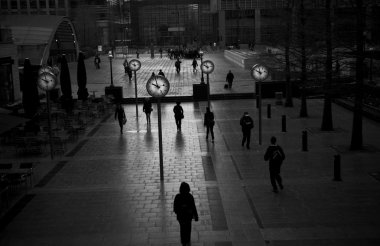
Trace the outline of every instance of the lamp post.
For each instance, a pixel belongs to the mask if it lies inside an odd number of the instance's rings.
[[[369,83],[372,84],[373,82],[373,73],[372,75],[373,71],[373,47],[371,47],[369,48],[370,56],[370,60],[369,75]]]
[[[111,83],[111,87],[115,86],[113,84],[113,77],[112,66],[112,62],[113,58],[112,51],[109,51],[108,56],[110,63],[110,69]]]
[[[203,57],[204,53],[201,49],[199,52],[201,61],[201,65],[203,62]],[[204,78],[203,71],[201,68],[201,83],[204,84]]]

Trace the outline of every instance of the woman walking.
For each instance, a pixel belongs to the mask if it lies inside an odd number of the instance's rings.
[[[177,219],[180,225],[180,229],[181,243],[184,246],[190,246],[191,235],[192,219],[198,222],[198,215],[194,200],[194,198],[190,192],[190,187],[188,183],[182,182],[180,186],[180,193],[175,196],[174,203],[174,211],[177,216]]]
[[[117,117],[119,123],[120,129],[120,133],[123,133],[123,125],[126,124],[127,121],[125,113],[123,108],[119,102],[116,107],[115,114],[115,121]]]

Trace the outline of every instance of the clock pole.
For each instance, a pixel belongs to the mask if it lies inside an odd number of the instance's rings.
[[[134,72],[135,89],[135,96],[136,112],[136,119],[138,119],[138,104],[137,89],[137,84],[136,69]]]
[[[259,100],[258,99],[259,107],[259,137],[259,145],[263,144],[262,143],[262,94],[261,85],[262,81],[260,81],[262,80],[258,81],[258,90],[259,90],[258,94]]]
[[[52,138],[52,129],[51,122],[50,105],[50,91],[48,90],[46,90],[47,109],[48,117],[48,129],[49,139],[50,149],[51,159],[54,159],[54,154]]]
[[[207,94],[208,106],[210,109],[210,90],[209,77],[209,73],[207,73]]]
[[[162,132],[161,115],[161,107],[160,98],[157,98],[157,102],[158,116],[158,124],[159,142],[159,150],[160,168],[160,180],[163,181],[164,179],[163,161],[163,157],[162,142]]]

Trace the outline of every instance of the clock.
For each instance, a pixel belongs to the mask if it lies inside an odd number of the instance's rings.
[[[132,61],[131,59],[129,63],[129,67],[132,71],[136,71],[140,69],[141,67],[141,63],[140,61],[136,59],[132,59]]]
[[[263,65],[257,64],[251,68],[251,76],[257,81],[263,81],[268,78],[269,73],[267,68]]]
[[[155,76],[150,77],[146,85],[147,92],[153,97],[159,97],[157,98],[163,97],[168,93],[170,88],[170,84],[168,80],[164,77],[159,75],[155,75]]]
[[[40,68],[38,72],[38,75],[40,75],[40,74],[48,72],[52,73],[53,70],[52,67],[48,66],[44,66]]]
[[[201,65],[201,69],[203,72],[204,73],[209,74],[213,72],[214,68],[215,67],[213,62],[209,60],[205,60],[207,61],[203,61]]]
[[[52,89],[56,86],[57,81],[57,77],[51,72],[42,72],[38,77],[37,83],[38,83],[39,88],[43,90],[48,91]]]

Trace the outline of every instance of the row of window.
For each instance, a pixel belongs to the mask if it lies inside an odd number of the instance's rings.
[[[30,9],[46,8],[65,8],[67,5],[67,0],[0,0],[0,8],[1,10],[12,9],[27,9],[28,7],[28,3]]]

